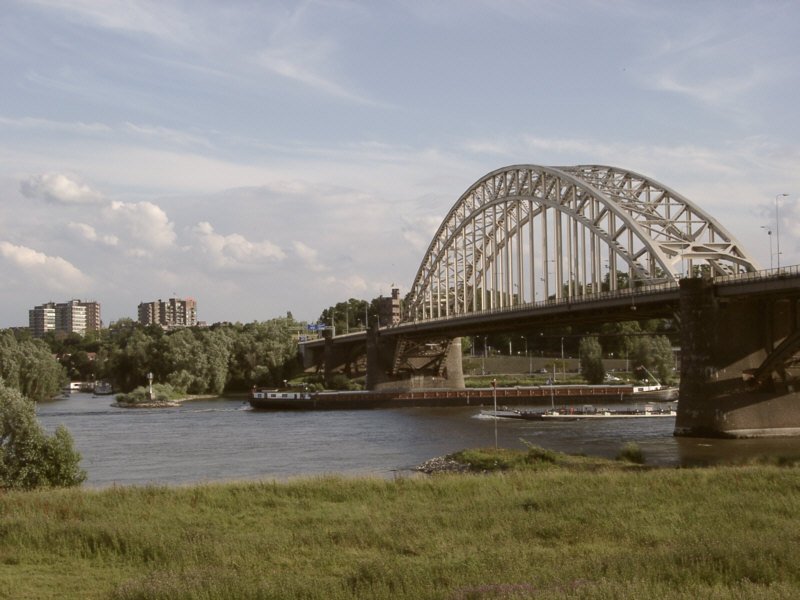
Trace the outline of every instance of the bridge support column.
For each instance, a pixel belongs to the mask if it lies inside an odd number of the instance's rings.
[[[323,378],[325,386],[328,387],[331,381],[333,373],[334,357],[334,347],[332,333],[331,331],[327,329],[323,331],[324,346],[323,357]]]
[[[798,354],[797,315],[798,291],[747,296],[730,299],[718,296],[711,280],[693,278],[681,280],[680,299],[681,331],[681,373],[680,398],[675,429],[675,436],[718,437],[762,437],[800,434],[800,383],[794,364]]]
[[[366,345],[367,362],[366,389],[377,391],[405,391],[429,389],[461,389],[465,388],[462,364],[461,339],[436,340],[436,343],[405,340],[396,336],[382,338],[376,327],[368,332]]]

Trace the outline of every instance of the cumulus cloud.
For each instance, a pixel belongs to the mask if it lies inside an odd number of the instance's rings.
[[[0,258],[38,282],[41,286],[73,294],[87,287],[90,282],[89,278],[68,261],[60,257],[54,257],[24,246],[15,245],[5,241],[0,241]]]
[[[84,183],[73,177],[59,173],[48,173],[31,177],[20,184],[20,190],[24,196],[34,199],[40,199],[50,202],[62,204],[95,204],[103,202],[103,196]]]
[[[97,242],[109,246],[117,246],[119,241],[118,237],[112,234],[106,234],[102,235],[98,234],[95,228],[90,225],[83,223],[70,222],[67,226],[70,230],[74,232],[83,239],[92,242]]]
[[[213,265],[219,268],[245,268],[256,267],[265,262],[272,262],[279,261],[285,258],[285,254],[281,248],[269,241],[252,242],[239,234],[222,235],[215,232],[211,224],[207,222],[200,222],[191,230],[198,242],[203,253],[209,257]]]
[[[403,240],[419,254],[421,255],[425,252],[442,221],[442,216],[438,215],[423,215],[415,218],[403,217],[402,234]]]
[[[104,217],[121,232],[125,234],[126,243],[129,253],[134,256],[148,256],[152,250],[162,250],[173,245],[176,240],[174,225],[169,219],[166,213],[158,206],[150,202],[127,203],[114,200],[104,211]]]
[[[317,250],[300,241],[294,241],[293,246],[295,254],[299,257],[307,268],[313,271],[318,272],[325,270],[325,266],[319,261],[318,252]]]
[[[346,293],[353,293],[355,292],[362,293],[369,288],[364,278],[358,275],[350,275],[343,277],[330,276],[324,279],[326,286],[339,290],[339,294]]]

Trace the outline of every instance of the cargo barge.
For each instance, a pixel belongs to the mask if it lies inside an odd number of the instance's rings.
[[[678,388],[657,386],[593,385],[566,385],[562,386],[541,386],[502,388],[481,388],[450,390],[380,391],[314,392],[273,389],[254,389],[250,395],[250,405],[255,410],[312,410],[363,409],[414,407],[442,407],[483,406],[496,402],[506,406],[550,403],[583,402],[592,399],[598,402],[617,402],[668,401],[677,399]]]

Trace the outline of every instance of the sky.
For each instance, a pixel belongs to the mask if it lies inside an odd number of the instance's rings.
[[[641,173],[681,193],[714,216],[767,268],[778,219],[783,265],[800,264],[800,2],[791,1],[475,0],[322,0],[299,2],[259,0],[0,0],[0,327],[27,326],[28,309],[45,302],[77,298],[101,302],[103,323],[136,316],[138,303],[173,297],[194,297],[200,321],[252,322],[287,315],[313,322],[325,308],[343,300],[407,292],[437,227],[464,190],[487,173],[507,165],[611,165]]]

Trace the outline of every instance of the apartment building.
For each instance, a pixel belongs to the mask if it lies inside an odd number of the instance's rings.
[[[29,327],[31,334],[34,338],[42,338],[48,331],[55,331],[55,303],[51,302],[37,306],[29,310]]]
[[[33,337],[41,338],[49,331],[65,334],[74,333],[85,335],[87,331],[98,331],[102,325],[100,309],[100,303],[92,301],[86,302],[77,299],[61,303],[48,302],[29,310],[29,328]]]
[[[166,329],[197,326],[197,313],[196,300],[189,298],[171,298],[165,301],[159,300],[151,302],[140,303],[138,307],[138,320],[143,325],[159,324]]]

